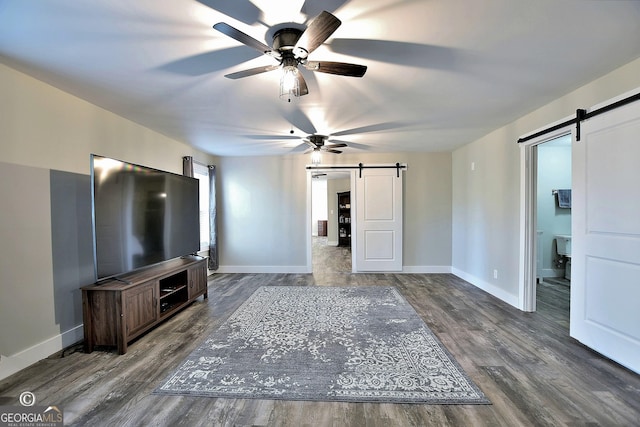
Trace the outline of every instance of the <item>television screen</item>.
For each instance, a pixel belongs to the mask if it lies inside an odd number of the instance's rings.
[[[199,187],[197,179],[150,168],[96,155],[91,155],[93,233],[96,280],[112,277],[140,268],[178,257],[196,253],[199,249]]]

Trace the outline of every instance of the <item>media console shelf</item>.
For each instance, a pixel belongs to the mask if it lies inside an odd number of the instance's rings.
[[[121,276],[116,280],[108,280],[102,283],[82,287],[84,334],[84,350],[88,353],[93,351],[94,346],[116,346],[120,354],[126,353],[129,342],[187,306],[200,296],[208,297],[207,284],[207,269],[206,258],[192,256],[172,260],[135,272]]]

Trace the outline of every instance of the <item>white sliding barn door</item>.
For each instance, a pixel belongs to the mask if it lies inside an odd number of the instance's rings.
[[[573,175],[572,232],[573,238],[570,332],[571,336],[600,353],[635,371],[640,372],[640,162],[640,102],[633,103],[593,117],[581,123],[581,141],[574,142],[572,165]]]
[[[369,271],[402,271],[402,228],[403,180],[402,169],[398,178],[398,169],[366,168],[356,172],[356,235],[357,239],[356,254],[357,270],[362,272]]]

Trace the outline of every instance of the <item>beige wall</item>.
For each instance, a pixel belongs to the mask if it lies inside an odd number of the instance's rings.
[[[305,167],[311,160],[306,156],[293,155],[272,157],[226,157],[219,160],[219,200],[220,272],[305,272],[307,264],[307,172]],[[368,153],[355,151],[334,156],[325,156],[325,165],[337,165],[407,163],[409,169],[405,172],[404,209],[404,264],[406,271],[430,271],[451,266],[451,153]],[[337,189],[328,189],[329,202]],[[330,223],[336,219],[329,217]]]
[[[3,162],[88,174],[89,172],[89,153],[95,153],[182,174],[181,156],[190,155],[206,163],[207,156],[189,146],[166,137],[68,94],[5,66],[0,64],[0,83],[2,98],[0,105],[0,158]]]
[[[368,153],[357,151],[330,158],[336,163],[351,164],[388,164],[403,163],[407,164],[407,169],[404,173],[403,246],[403,271],[408,272],[428,272],[448,270],[451,264],[452,247],[451,242],[452,224],[451,220],[452,210],[452,154],[447,152],[424,153],[410,152],[388,153]]]
[[[453,252],[452,265],[454,273],[516,306],[522,299],[519,289],[520,220],[521,174],[521,148],[517,143],[518,138],[550,124],[574,116],[577,108],[587,108],[628,92],[640,90],[640,58],[568,94],[490,134],[453,152]],[[498,270],[498,278],[494,279],[493,270]]]

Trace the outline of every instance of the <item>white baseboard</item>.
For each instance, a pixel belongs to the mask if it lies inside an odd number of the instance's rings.
[[[214,273],[264,273],[268,274],[279,273],[283,273],[300,274],[311,273],[306,266],[239,266],[221,265]]]
[[[403,266],[402,273],[423,274],[446,274],[451,273],[451,266]]]
[[[311,273],[311,271],[307,271],[307,266],[221,266],[213,273],[268,273],[280,273],[303,274]],[[403,266],[402,273],[427,274],[444,274],[451,273],[451,266]]]
[[[20,352],[10,356],[0,355],[0,380],[6,378],[23,369],[64,349],[65,348],[83,340],[84,336],[83,325],[79,325],[61,334],[55,336]]]
[[[518,296],[511,294],[496,286],[458,269],[452,267],[451,273],[462,279],[503,301],[519,309],[523,309],[519,305]]]

